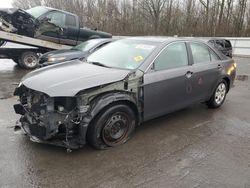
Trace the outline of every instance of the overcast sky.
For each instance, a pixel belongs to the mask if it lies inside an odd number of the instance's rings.
[[[7,8],[12,7],[11,2],[12,4],[12,0],[0,0],[0,8]]]

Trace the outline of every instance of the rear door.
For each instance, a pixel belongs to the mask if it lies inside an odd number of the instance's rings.
[[[149,68],[150,68],[144,76],[144,120],[148,120],[165,114],[181,108],[190,104],[189,96],[190,80],[192,76],[192,72],[190,71],[189,60],[186,46],[186,42],[177,42],[169,45],[160,53]]]
[[[205,44],[197,42],[189,42],[188,45],[191,52],[193,65],[191,66],[191,70],[193,73],[193,75],[191,79],[192,83],[192,98],[193,102],[203,101],[209,99],[212,94],[213,90],[215,87],[220,77],[221,72],[223,67],[222,68],[223,65],[220,59],[216,53],[209,47]]]

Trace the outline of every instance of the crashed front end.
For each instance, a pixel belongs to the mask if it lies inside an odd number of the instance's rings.
[[[128,70],[107,68],[75,60],[75,61],[57,65],[50,67],[36,70],[26,75],[16,89],[14,95],[19,97],[19,104],[14,105],[15,112],[21,115],[19,125],[32,141],[61,146],[71,149],[76,149],[85,145],[86,141],[87,130],[97,115],[106,107],[114,102],[126,101],[138,108],[138,115],[142,110],[142,98],[143,92],[140,86],[143,81],[143,71],[137,70],[136,72]]]
[[[0,9],[0,30],[12,33],[21,34],[19,35],[24,35],[32,37],[34,36],[38,23],[36,19],[32,16],[23,10],[21,9],[11,8],[7,8],[5,9]]]
[[[55,32],[58,34],[62,34],[62,28],[49,21],[50,20],[45,18],[41,19],[37,19],[24,10],[15,8],[6,8],[4,9],[0,9],[0,30],[11,33],[15,33],[21,35],[37,38],[47,32]]]
[[[87,108],[81,100],[81,98],[73,97],[50,97],[44,93],[32,90],[22,85],[16,89],[14,95],[19,96],[20,103],[15,105],[14,106],[15,112],[21,115],[19,126],[21,127],[25,134],[29,136],[31,140],[35,142],[51,144],[68,148],[73,149],[79,148],[85,144],[85,140],[86,128],[84,121],[85,113]]]

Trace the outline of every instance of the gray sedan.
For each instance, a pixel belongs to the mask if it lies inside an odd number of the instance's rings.
[[[236,73],[236,65],[233,60],[226,57],[204,42],[193,39],[144,37],[139,37],[119,40],[109,44],[90,55],[85,63],[77,60],[34,71],[25,76],[15,92],[20,98],[20,103],[14,106],[16,113],[21,114],[19,125],[33,141],[63,146],[69,149],[82,147],[87,142],[97,149],[104,149],[125,143],[131,136],[136,126],[146,121],[175,111],[196,103],[204,102],[211,108],[218,108],[224,103],[227,93],[233,85]]]

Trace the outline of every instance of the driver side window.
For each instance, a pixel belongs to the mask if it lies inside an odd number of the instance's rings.
[[[165,70],[181,67],[188,66],[188,58],[186,44],[183,42],[179,42],[177,43],[171,44],[166,48],[162,51],[155,61],[154,64],[154,68],[156,71]]]
[[[57,11],[53,11],[47,14],[49,15],[46,15],[46,19],[47,17],[50,21],[52,23],[60,27],[64,27],[65,26],[65,22],[66,16],[65,14]]]

